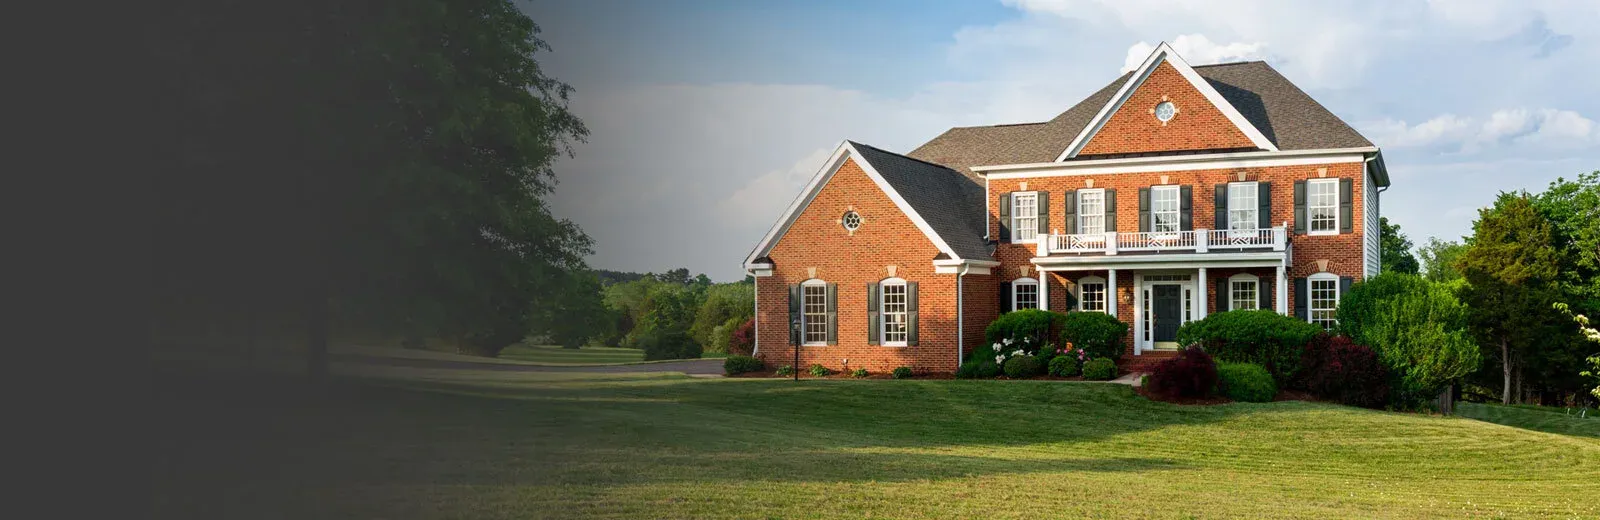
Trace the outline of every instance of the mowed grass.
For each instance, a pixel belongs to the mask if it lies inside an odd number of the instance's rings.
[[[1580,410],[1526,405],[1510,405],[1470,403],[1457,403],[1457,412],[1460,416],[1522,428],[1560,434],[1586,436],[1600,438],[1600,410],[1588,409],[1582,416],[1578,415]]]
[[[534,346],[526,345],[514,345],[501,352],[500,358],[510,360],[555,365],[600,365],[637,363],[645,361],[643,351],[638,349],[587,346],[577,349],[565,349],[557,346],[541,345]],[[706,352],[701,358],[722,358],[723,354]]]
[[[550,374],[394,368],[313,391],[283,379],[163,377],[157,385],[154,518],[1546,518],[1600,518],[1600,439],[1528,430],[1468,419],[1392,413],[1300,402],[1184,407],[1147,401],[1121,385],[1019,381],[690,379],[669,374]]]

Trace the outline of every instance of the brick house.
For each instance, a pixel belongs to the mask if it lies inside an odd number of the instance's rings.
[[[835,369],[912,367],[919,372],[951,372],[983,338],[984,328],[1001,313],[1023,308],[1108,313],[1130,325],[1124,368],[1134,368],[1173,354],[1178,326],[1229,309],[1270,309],[1329,326],[1340,297],[1354,281],[1379,272],[1378,200],[1390,181],[1378,148],[1262,61],[1192,67],[1163,43],[1138,67],[1047,122],[952,128],[904,156],[848,140],[842,144],[743,263],[756,280],[756,354],[770,365],[790,364],[798,342],[801,368],[816,362]]]

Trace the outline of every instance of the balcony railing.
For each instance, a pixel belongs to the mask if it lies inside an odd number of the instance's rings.
[[[1247,230],[1200,230],[1164,232],[1111,232],[1092,234],[1048,234],[1039,236],[1037,242],[1037,256],[1047,256],[1053,254],[1088,253],[1099,253],[1113,255],[1123,252],[1186,252],[1203,253],[1213,250],[1269,249],[1273,251],[1284,251],[1287,245],[1287,233],[1285,225],[1276,227]]]

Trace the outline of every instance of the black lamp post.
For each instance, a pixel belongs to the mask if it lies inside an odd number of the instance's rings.
[[[795,319],[790,322],[790,342],[794,360],[792,365],[793,380],[798,382],[799,366],[799,358],[798,354],[799,350],[801,331],[802,326],[800,319]]]

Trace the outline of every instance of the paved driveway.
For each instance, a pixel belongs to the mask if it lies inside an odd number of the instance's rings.
[[[334,355],[331,361],[377,365],[419,368],[485,370],[494,371],[535,372],[586,372],[609,373],[648,372],[681,372],[691,375],[721,375],[723,371],[721,359],[700,359],[651,363],[587,366],[546,366],[417,359],[395,358],[349,355]]]

